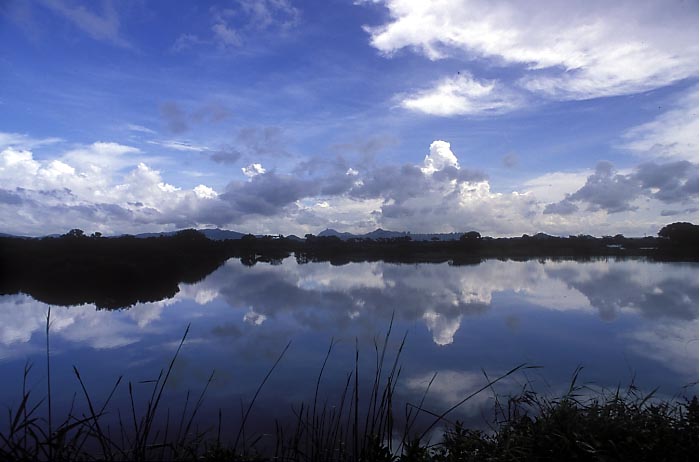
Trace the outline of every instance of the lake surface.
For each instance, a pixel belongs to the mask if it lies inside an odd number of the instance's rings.
[[[139,397],[149,396],[153,379],[168,365],[188,324],[191,328],[166,390],[170,407],[179,408],[188,389],[197,396],[214,370],[214,379],[207,392],[201,417],[214,423],[221,408],[225,427],[234,428],[241,416],[241,402],[248,403],[270,367],[291,340],[291,345],[260,394],[250,424],[252,430],[270,431],[275,418],[292,418],[292,407],[313,399],[317,378],[331,341],[335,343],[321,382],[321,396],[332,404],[339,396],[355,363],[356,340],[360,352],[360,381],[371,380],[375,365],[375,342],[380,347],[394,317],[388,348],[386,369],[390,367],[405,333],[406,341],[400,356],[401,373],[396,388],[397,400],[418,404],[433,374],[437,373],[424,406],[440,413],[486,383],[485,373],[492,379],[525,362],[542,368],[521,370],[499,383],[495,390],[482,393],[455,411],[454,416],[482,426],[492,415],[494,393],[517,393],[525,384],[551,397],[564,394],[578,365],[584,367],[577,381],[593,390],[633,385],[646,392],[658,387],[658,397],[697,394],[698,366],[698,263],[657,263],[640,260],[560,261],[485,261],[478,265],[357,263],[338,266],[322,263],[299,264],[291,257],[276,265],[260,264],[250,267],[232,259],[197,284],[181,284],[179,293],[173,298],[116,311],[97,310],[91,305],[51,308],[50,344],[53,406],[57,415],[69,406],[74,393],[81,391],[71,368],[76,364],[93,398],[102,403],[119,375],[132,382]],[[0,297],[0,406],[18,407],[21,397],[23,367],[28,361],[34,365],[27,384],[37,400],[46,394],[46,305],[22,294]],[[129,400],[125,382],[114,397],[114,405],[126,410]]]

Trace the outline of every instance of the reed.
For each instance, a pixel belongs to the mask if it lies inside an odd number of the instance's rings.
[[[75,365],[72,369],[80,389],[63,420],[56,420],[51,408],[50,341],[50,310],[46,322],[47,396],[36,400],[27,385],[33,366],[27,362],[23,370],[21,398],[15,410],[9,409],[7,430],[0,433],[0,461],[140,460],[283,461],[377,461],[410,462],[561,460],[696,460],[698,449],[698,398],[661,400],[653,393],[643,393],[633,384],[624,389],[598,390],[578,383],[582,369],[576,367],[565,395],[550,397],[536,391],[529,379],[518,394],[505,397],[497,395],[493,385],[517,373],[524,375],[535,366],[522,364],[493,379],[483,370],[486,384],[440,412],[426,408],[426,399],[438,374],[433,375],[418,402],[397,407],[396,388],[401,376],[401,355],[407,340],[405,333],[393,348],[393,317],[383,338],[374,340],[374,371],[364,379],[359,342],[356,338],[354,358],[336,398],[324,397],[323,386],[328,364],[332,362],[337,340],[331,340],[316,377],[312,400],[292,407],[294,423],[286,426],[275,420],[272,443],[263,443],[262,435],[246,433],[246,425],[267,382],[289,350],[290,342],[278,355],[247,405],[241,404],[241,416],[237,433],[222,436],[222,410],[218,411],[218,421],[201,431],[196,423],[215,375],[213,370],[199,394],[186,393],[180,412],[162,409],[167,399],[165,389],[190,330],[188,325],[172,358],[154,379],[140,383],[152,385],[146,401],[141,406],[133,382],[118,378],[104,400],[98,400],[90,391],[88,382]],[[491,392],[495,404],[491,430],[470,429],[451,417],[458,408],[479,394]],[[129,409],[111,409],[112,398],[121,391],[127,392]],[[436,431],[442,432],[442,439],[433,443],[428,437]],[[116,414],[116,429],[110,426]]]

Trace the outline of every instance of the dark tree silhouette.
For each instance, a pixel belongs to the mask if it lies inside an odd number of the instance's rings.
[[[64,235],[68,237],[78,238],[85,237],[84,231],[80,229],[74,228],[76,229],[72,229],[67,233]]]
[[[465,241],[476,241],[481,239],[481,234],[475,231],[470,231],[466,233],[465,233],[460,236],[460,240]]]
[[[665,238],[675,243],[689,243],[693,242],[697,243],[699,235],[698,229],[699,229],[698,225],[686,222],[677,222],[664,226],[658,233],[659,237]]]

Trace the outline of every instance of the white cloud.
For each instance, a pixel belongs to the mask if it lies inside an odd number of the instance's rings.
[[[213,199],[217,197],[217,193],[211,188],[201,184],[193,189],[196,196],[201,199]]]
[[[147,143],[179,151],[200,152],[208,151],[210,149],[205,146],[201,146],[192,144],[186,141],[172,140],[151,140]]]
[[[429,311],[422,316],[429,330],[433,335],[433,340],[435,344],[442,346],[452,344],[454,340],[454,336],[461,326],[462,315],[459,315],[454,318],[449,318],[442,314]]]
[[[136,342],[142,333],[126,320],[126,314],[96,310],[93,304],[68,308],[59,307],[51,310],[51,336],[57,336],[62,339],[97,349],[115,348]],[[22,351],[22,344],[28,343],[35,334],[43,335],[46,324],[47,309],[45,304],[36,301],[25,295],[3,296],[0,309],[0,357],[14,356],[15,351]]]
[[[495,3],[484,0],[439,0],[428,2],[405,0],[384,0],[391,18],[386,24],[366,28],[371,37],[371,45],[389,57],[404,48],[410,48],[432,60],[447,58],[485,59],[498,66],[512,66],[523,74],[519,84],[530,91],[549,97],[564,99],[582,99],[634,93],[664,86],[685,78],[696,76],[698,67],[697,12],[690,3],[671,4],[661,1],[640,3],[631,1],[620,2],[588,1],[562,2],[551,0],[528,2],[527,6],[513,0]]]
[[[252,178],[258,175],[263,174],[266,172],[265,168],[259,163],[253,163],[245,167],[242,167],[241,170],[246,177]]]
[[[521,106],[521,98],[512,91],[506,89],[499,83],[494,80],[490,81],[480,81],[465,73],[452,77],[447,77],[435,82],[431,88],[406,95],[401,96],[401,104],[404,108],[432,115],[443,116],[489,114],[497,114],[513,110]]]
[[[631,349],[643,356],[652,359],[681,374],[685,374],[689,383],[697,381],[698,371],[698,332],[697,325],[684,321],[676,321],[647,327],[628,333],[624,337],[631,341]]]
[[[112,142],[95,142],[90,145],[69,151],[62,156],[62,159],[66,161],[82,168],[89,167],[111,170],[116,170],[129,165],[133,165],[134,159],[125,155],[130,154],[137,154],[141,152],[139,149],[134,147]]]
[[[144,133],[149,134],[154,134],[157,133],[153,130],[147,127],[141,125],[135,124],[128,124],[125,126],[127,130]]]
[[[595,174],[552,172],[533,179],[512,192],[496,192],[483,173],[464,167],[448,141],[436,140],[429,147],[422,161],[416,164],[354,165],[341,164],[325,170],[293,174],[269,172],[258,162],[242,168],[245,179],[234,179],[220,192],[210,185],[185,186],[166,181],[145,153],[134,147],[108,142],[99,142],[72,149],[52,159],[37,159],[30,150],[8,147],[0,150],[0,213],[6,218],[2,232],[30,235],[61,233],[76,227],[105,234],[171,230],[189,227],[217,226],[246,232],[302,235],[330,227],[342,231],[365,232],[378,228],[415,232],[462,232],[472,230],[491,236],[531,234],[538,232],[567,235],[571,233],[643,235],[656,233],[672,213],[674,220],[696,221],[697,209],[688,198],[696,196],[697,175],[693,175],[693,165],[685,160],[663,164],[645,163],[626,173],[603,169]],[[589,207],[588,213],[573,213],[580,207]]]
[[[262,325],[265,320],[266,322],[267,316],[256,312],[251,309],[244,314],[243,321],[249,324],[254,326],[258,326]]]
[[[447,408],[457,404],[486,385],[488,382],[482,371],[476,371],[439,370],[429,389],[428,400],[435,400],[442,406]],[[492,389],[488,389],[474,396],[463,404],[456,412],[464,415],[475,416],[483,414],[484,408],[491,405],[492,396]],[[435,373],[430,372],[425,374],[407,377],[404,386],[418,397],[423,396]],[[513,380],[504,379],[500,382],[499,389],[507,384],[513,386]],[[499,375],[492,375],[493,379]]]
[[[384,280],[381,265],[375,261],[360,265],[356,264],[337,266],[333,266],[329,263],[308,266],[303,272],[294,272],[292,284],[302,289],[323,292],[341,292],[348,293],[352,291],[360,292],[367,289],[373,289],[382,290],[395,284]],[[295,268],[289,268],[290,272]]]
[[[633,128],[624,133],[623,137],[624,143],[622,147],[646,158],[669,160],[686,160],[697,163],[699,159],[698,130],[698,88],[694,87],[672,102],[672,108],[665,110],[652,121]]]
[[[535,178],[528,180],[523,183],[523,192],[530,193],[536,197],[541,201],[548,202],[555,202],[560,200],[567,194],[571,194],[585,185],[587,178],[593,173],[592,169],[578,172],[554,172],[546,173]]]
[[[4,221],[3,231],[20,234],[36,234],[61,233],[75,227],[106,232],[143,232],[143,226],[156,226],[161,230],[178,221],[179,228],[193,225],[195,216],[208,210],[206,206],[218,197],[213,189],[201,184],[192,190],[184,190],[164,181],[158,171],[151,168],[134,155],[141,153],[137,149],[115,143],[95,143],[86,147],[72,150],[53,160],[36,160],[31,151],[21,151],[10,147],[0,151],[0,180],[5,199],[0,202],[0,212],[9,219]]]
[[[30,150],[45,145],[53,144],[63,141],[59,138],[54,137],[42,139],[35,139],[23,134],[16,133],[0,132],[0,149],[11,147],[22,150]]]
[[[424,160],[424,165],[421,169],[422,173],[430,174],[449,166],[459,168],[459,163],[457,158],[451,150],[450,143],[441,140],[437,140],[430,144],[429,153]]]

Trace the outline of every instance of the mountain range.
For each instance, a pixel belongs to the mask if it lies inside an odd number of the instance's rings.
[[[409,237],[414,241],[447,241],[458,240],[463,233],[443,233],[421,234],[413,234],[409,232],[390,231],[379,228],[365,234],[357,234],[345,232],[340,232],[333,229],[326,229],[317,235],[319,237],[329,237],[333,236],[345,241],[351,239],[369,239],[373,240]],[[216,228],[217,229],[199,229],[198,231],[205,235],[209,239],[217,241],[222,240],[234,240],[241,239],[246,233]],[[141,233],[133,236],[142,239],[154,237],[169,236],[173,235],[179,232],[179,231]],[[24,236],[15,236],[10,234],[0,233],[0,237],[26,237]],[[304,240],[295,235],[290,235],[285,238],[295,240]],[[42,237],[61,237],[59,233]],[[262,235],[256,235],[256,237],[262,237]]]

